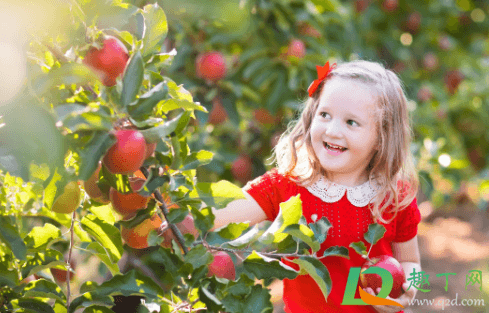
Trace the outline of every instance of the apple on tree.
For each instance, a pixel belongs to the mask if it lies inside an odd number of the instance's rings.
[[[112,174],[131,174],[139,169],[143,165],[147,152],[147,144],[143,135],[139,131],[131,129],[124,129],[115,131],[115,136],[117,141],[107,152],[103,158],[103,163]]]
[[[196,238],[198,237],[199,233],[195,226],[193,216],[189,214],[179,223],[175,224],[182,234],[183,235],[188,234],[192,234]],[[174,236],[172,231],[168,227],[167,221],[164,221],[161,225],[161,229],[164,230],[163,233],[164,240],[161,245],[162,247],[167,248],[171,248],[171,240],[176,240],[175,236]]]
[[[216,51],[213,51],[205,53],[199,55],[196,60],[196,76],[209,81],[214,82],[218,81],[226,76],[226,64],[223,56],[220,52]]]
[[[108,193],[104,193],[99,187],[96,182],[99,180],[99,173],[102,166],[100,162],[97,168],[90,178],[83,183],[84,189],[91,199],[101,203],[106,204],[110,202],[109,195]]]
[[[208,272],[207,276],[210,277],[214,276],[221,278],[225,278],[229,280],[235,280],[236,274],[235,266],[230,256],[226,252],[222,251],[217,251],[219,252],[212,253],[214,257],[213,261],[209,264],[208,268]]]
[[[152,218],[147,219],[135,227],[133,228],[126,228],[121,225],[121,234],[122,238],[126,244],[130,247],[134,249],[144,249],[149,247],[148,238],[151,231],[154,230],[158,231],[160,227],[162,222],[159,216],[156,214],[151,217]]]
[[[252,161],[250,157],[248,155],[242,154],[232,163],[231,171],[234,178],[243,184],[247,183],[248,181],[252,179],[253,175],[253,170]]]
[[[295,39],[291,40],[288,46],[287,56],[293,56],[299,59],[301,59],[305,57],[306,53],[306,47],[303,41],[299,39]]]
[[[217,125],[221,124],[226,121],[228,117],[227,113],[221,101],[218,97],[215,97],[212,101],[212,108],[209,114],[208,121],[209,123],[213,125]]]
[[[128,179],[133,193],[123,194],[119,192],[115,189],[111,187],[109,194],[110,201],[114,210],[121,215],[122,215],[124,220],[130,219],[136,215],[139,210],[145,209],[151,197],[144,197],[135,191],[138,190],[145,184],[145,180],[137,177],[132,177]]]
[[[369,259],[363,264],[360,275],[360,285],[362,289],[371,288],[375,292],[377,289],[382,287],[382,280],[379,274],[364,274],[363,272],[369,268],[373,266],[379,267],[388,270],[391,274],[393,278],[393,284],[392,289],[389,295],[392,298],[397,299],[403,292],[402,286],[406,281],[405,273],[401,265],[394,257],[387,255],[383,255]]]
[[[71,213],[77,209],[80,203],[81,199],[81,191],[76,181],[70,181],[64,188],[63,193],[56,198],[52,206],[51,211],[58,213]]]
[[[123,74],[124,71],[129,58],[128,50],[120,40],[112,36],[106,36],[104,40],[102,49],[98,49],[95,47],[90,48],[83,61],[86,65],[92,68],[100,74],[103,84],[110,87],[115,85],[117,77]]]

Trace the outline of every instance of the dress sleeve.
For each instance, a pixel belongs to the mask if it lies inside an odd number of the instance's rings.
[[[246,184],[243,189],[255,199],[267,216],[267,220],[273,221],[278,214],[280,201],[280,186],[285,178],[278,173],[276,169],[267,172],[263,175],[254,179]]]
[[[409,206],[399,212],[398,213],[396,225],[396,233],[395,237],[394,242],[405,242],[413,238],[417,233],[418,225],[421,220],[421,215],[418,207],[416,198],[415,197]]]

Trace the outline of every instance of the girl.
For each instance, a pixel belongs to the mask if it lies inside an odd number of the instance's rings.
[[[232,202],[225,209],[215,210],[215,229],[233,222],[249,221],[252,225],[266,219],[273,221],[278,213],[280,203],[286,201],[292,196],[300,194],[303,205],[303,213],[308,223],[312,222],[311,215],[326,216],[332,225],[319,253],[331,246],[340,245],[347,247],[353,242],[362,241],[369,247],[363,236],[371,223],[381,223],[386,229],[384,236],[370,251],[369,257],[387,254],[397,259],[403,267],[408,280],[413,270],[421,271],[417,237],[417,225],[421,221],[415,198],[418,186],[417,177],[409,150],[411,138],[406,101],[402,86],[396,74],[377,63],[366,61],[356,61],[330,67],[329,62],[323,67],[317,66],[318,77],[309,88],[309,97],[299,119],[280,140],[274,152],[277,167],[248,183],[243,189],[246,198]],[[284,279],[284,298],[286,312],[402,312],[399,306],[341,305],[350,267],[360,267],[366,261],[350,247],[350,258],[330,257],[321,259],[331,274],[333,287],[326,303],[319,288],[310,276],[302,275],[292,280]],[[405,292],[397,299],[391,299],[407,307],[416,294],[416,288],[407,282],[402,286]],[[367,292],[374,295],[380,291],[367,288]]]

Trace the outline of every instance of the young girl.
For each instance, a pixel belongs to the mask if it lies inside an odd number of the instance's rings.
[[[406,101],[402,86],[396,74],[377,63],[365,61],[355,61],[329,67],[329,62],[323,67],[318,67],[318,77],[309,88],[309,97],[298,121],[282,137],[274,151],[277,167],[248,183],[243,189],[246,199],[234,201],[225,208],[215,211],[215,229],[233,222],[249,221],[252,225],[266,219],[273,221],[277,216],[280,203],[299,193],[303,204],[303,213],[308,223],[312,222],[311,215],[315,214],[320,218],[325,216],[332,225],[319,253],[331,246],[339,245],[348,247],[350,258],[328,257],[321,259],[330,272],[333,286],[326,303],[318,286],[309,275],[301,275],[292,280],[284,279],[285,312],[403,312],[399,306],[341,305],[350,268],[362,266],[365,260],[348,245],[353,242],[362,241],[370,248],[363,236],[371,223],[381,223],[386,229],[384,236],[370,251],[369,258],[385,254],[393,256],[400,262],[408,279],[413,270],[421,271],[417,237],[417,225],[421,221],[415,198],[418,186],[418,182],[409,148],[411,137]],[[396,301],[406,308],[415,295],[417,289],[408,282],[403,285],[404,292]],[[367,292],[375,295],[380,291],[367,288]]]

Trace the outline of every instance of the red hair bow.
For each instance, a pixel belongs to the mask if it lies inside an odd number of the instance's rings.
[[[317,89],[319,85],[330,73],[336,66],[335,62],[330,68],[329,64],[329,60],[323,67],[317,65],[316,67],[318,75],[318,79],[314,80],[311,84],[308,89],[309,95],[309,97],[313,97],[312,96]]]

